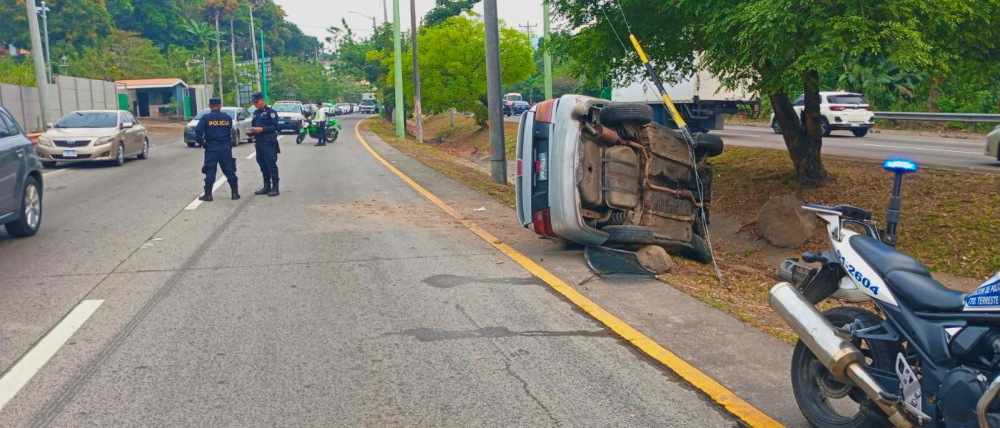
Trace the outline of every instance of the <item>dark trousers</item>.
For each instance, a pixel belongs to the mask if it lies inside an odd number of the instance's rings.
[[[318,121],[316,124],[317,128],[318,138],[318,143],[324,146],[327,142],[326,125],[326,121]]]
[[[238,178],[236,172],[236,161],[232,154],[232,147],[230,141],[221,142],[208,143],[205,153],[202,171],[205,175],[205,186],[210,189],[213,187],[216,180],[217,167],[221,167],[223,173],[232,188],[237,188],[238,184]]]
[[[265,183],[279,180],[277,163],[278,155],[278,148],[277,143],[265,143],[259,142],[255,145],[256,153],[256,159],[261,171]]]

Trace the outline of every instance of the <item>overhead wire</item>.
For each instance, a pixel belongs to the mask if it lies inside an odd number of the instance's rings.
[[[698,169],[697,157],[695,152],[694,141],[693,140],[688,143],[693,166],[697,192],[700,205],[699,210],[699,215],[704,236],[717,278],[720,282],[724,282],[724,278],[715,256],[713,247],[709,231],[704,196],[704,187]],[[635,52],[628,49],[616,29],[605,9],[601,7],[601,11],[604,15],[608,23],[621,45],[627,56],[631,53],[635,54]],[[619,0],[612,0],[608,3],[614,3],[620,13],[630,35],[634,36],[633,32],[621,5]],[[670,109],[661,96],[660,103],[669,113]],[[644,83],[651,84],[652,82],[647,78]],[[640,64],[643,58],[639,58]]]

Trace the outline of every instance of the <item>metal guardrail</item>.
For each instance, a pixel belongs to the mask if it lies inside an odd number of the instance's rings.
[[[977,131],[977,123],[1000,123],[1000,114],[962,113],[939,113],[917,112],[874,112],[875,119],[917,121],[969,122],[973,132]]]

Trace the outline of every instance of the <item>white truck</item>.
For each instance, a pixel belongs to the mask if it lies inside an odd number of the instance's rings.
[[[752,115],[760,115],[760,100],[758,94],[740,90],[730,90],[725,88],[717,77],[707,71],[701,70],[673,85],[664,83],[665,89],[692,131],[701,132],[724,129],[724,114],[738,113],[742,107]],[[663,104],[658,90],[645,74],[635,78],[631,85],[612,88],[612,101],[649,104],[653,109],[653,121],[672,128],[677,128]]]
[[[378,113],[378,109],[376,100],[375,93],[362,93],[362,99],[359,106],[360,112],[363,114],[373,114]]]

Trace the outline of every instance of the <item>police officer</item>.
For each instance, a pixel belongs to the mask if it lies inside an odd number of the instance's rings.
[[[266,104],[261,92],[252,94],[252,101],[256,108],[254,112],[251,132],[255,135],[256,149],[256,159],[263,175],[264,185],[260,190],[254,192],[255,195],[262,195],[266,194],[271,197],[279,195],[279,180],[277,160],[280,149],[277,136],[278,128],[278,113]]]
[[[196,140],[205,150],[204,162],[202,171],[205,175],[205,192],[199,199],[203,201],[213,201],[213,189],[216,177],[217,166],[220,166],[231,187],[232,199],[235,200],[240,198],[238,191],[238,178],[236,174],[236,162],[232,154],[232,139],[233,121],[229,115],[221,111],[222,103],[219,98],[210,98],[209,105],[211,112],[203,116],[195,128]]]
[[[315,113],[314,120],[317,126],[318,142],[315,146],[323,146],[327,145],[327,137],[326,128],[327,114],[322,102],[317,102],[317,109]]]

